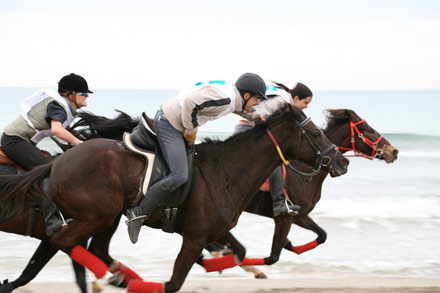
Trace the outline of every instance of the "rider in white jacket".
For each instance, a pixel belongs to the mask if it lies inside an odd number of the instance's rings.
[[[170,173],[150,187],[139,206],[127,210],[129,236],[133,244],[137,242],[139,231],[145,219],[153,212],[161,198],[174,191],[188,180],[188,166],[185,143],[192,145],[196,138],[198,127],[210,120],[214,120],[230,113],[235,113],[249,119],[253,119],[252,107],[259,103],[260,99],[265,98],[266,85],[261,77],[252,73],[245,73],[237,79],[236,83],[230,83],[220,80],[216,80],[205,82],[200,82],[189,88],[181,91],[178,95],[165,102],[155,116],[154,123],[156,134],[165,160],[168,165]]]

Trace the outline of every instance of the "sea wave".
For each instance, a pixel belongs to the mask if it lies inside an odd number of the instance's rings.
[[[376,221],[382,219],[423,219],[440,220],[440,195],[428,195],[426,196],[405,196],[397,198],[389,196],[362,198],[323,199],[316,207],[312,214],[322,218],[333,219],[339,219],[344,220],[349,218]]]

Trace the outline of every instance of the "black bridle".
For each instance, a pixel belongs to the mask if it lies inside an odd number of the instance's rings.
[[[334,151],[335,153],[338,152],[338,148],[333,144],[327,147],[325,150],[321,151],[319,149],[304,129],[304,126],[308,124],[311,120],[310,116],[301,122],[295,121],[300,130],[298,141],[298,146],[297,151],[296,158],[298,158],[302,137],[303,135],[309,144],[314,150],[317,156],[315,163],[316,168],[314,167],[312,168],[312,172],[309,173],[303,172],[293,167],[290,162],[285,159],[278,144],[269,129],[265,129],[268,135],[274,144],[281,159],[284,164],[291,170],[303,176],[312,177],[320,171],[322,167],[329,167],[331,168],[334,161],[328,154]]]

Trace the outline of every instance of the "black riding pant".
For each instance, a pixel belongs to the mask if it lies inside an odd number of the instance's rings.
[[[41,150],[31,143],[28,142],[17,136],[10,136],[3,133],[1,140],[1,146],[4,152],[13,160],[19,165],[28,170],[29,170],[37,166],[45,164],[49,162],[49,160],[41,151]]]

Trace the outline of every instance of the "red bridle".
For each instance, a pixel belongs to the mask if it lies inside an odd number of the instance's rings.
[[[356,126],[360,124],[366,122],[366,120],[362,120],[355,123],[351,121],[350,120],[351,136],[351,140],[352,148],[346,148],[338,146],[337,147],[341,150],[353,151],[355,155],[346,155],[346,157],[364,157],[369,159],[372,160],[375,158],[380,158],[384,150],[377,148],[378,144],[383,137],[383,135],[379,135],[381,136],[374,142],[369,139],[362,134]],[[372,154],[368,155],[362,152],[357,150],[355,146],[355,131],[360,139],[366,144],[372,148]]]

